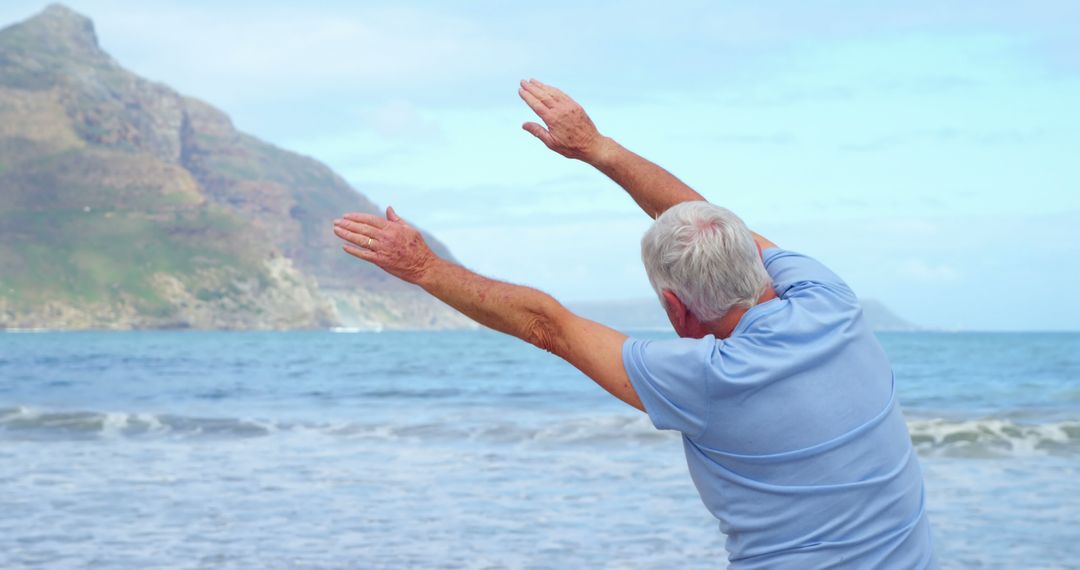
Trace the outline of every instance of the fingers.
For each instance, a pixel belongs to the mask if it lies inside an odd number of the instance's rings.
[[[344,245],[343,250],[347,253],[362,260],[370,262],[375,262],[377,255],[376,253],[370,250],[358,248],[348,245]]]
[[[548,115],[548,107],[545,105],[531,93],[523,87],[518,90],[519,95],[535,113],[543,119],[545,119]]]
[[[376,215],[364,213],[347,213],[342,217],[346,220],[366,224],[381,229],[387,224],[387,221],[381,217]]]
[[[399,217],[391,206],[388,206],[386,213],[386,218],[391,222],[398,222],[403,220]]]
[[[378,239],[381,233],[381,229],[366,223],[355,222],[347,220],[335,220],[334,224],[335,228],[340,228],[350,232]]]
[[[346,253],[362,260],[374,263],[379,255],[372,249],[377,242],[387,221],[378,216],[362,213],[350,213],[334,221],[334,234],[347,242],[342,248]],[[394,218],[390,221],[401,220],[390,207],[387,212],[388,216]]]
[[[554,143],[554,142],[549,132],[542,126],[534,122],[527,122],[522,125],[522,128],[542,141],[546,146],[551,147]]]
[[[365,250],[372,250],[379,241],[381,234],[381,230],[370,225],[344,220],[336,220],[334,228],[335,235],[348,242]]]
[[[556,102],[551,92],[535,80],[523,81],[521,83],[522,90],[523,89],[549,108],[553,106]]]
[[[334,230],[335,235],[344,240],[350,243],[363,248],[368,249],[375,243],[375,239],[371,236],[366,235],[359,233],[350,231],[341,227],[335,227]]]
[[[557,88],[552,86],[547,85],[535,79],[530,79],[529,83],[539,87],[542,91],[546,92],[552,101],[557,102],[571,99],[567,95]]]

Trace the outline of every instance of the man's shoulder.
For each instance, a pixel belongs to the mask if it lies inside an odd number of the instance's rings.
[[[650,358],[670,358],[684,362],[688,359],[695,361],[706,359],[712,354],[723,341],[710,334],[700,338],[671,337],[659,338],[652,338],[641,336],[629,336],[624,343],[623,350],[624,357],[634,353],[647,353]]]
[[[808,292],[828,292],[849,302],[856,298],[848,285],[835,273],[818,260],[802,253],[778,248],[771,248],[762,252],[763,262],[778,295],[784,298]]]

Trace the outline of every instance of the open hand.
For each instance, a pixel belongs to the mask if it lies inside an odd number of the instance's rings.
[[[374,264],[395,277],[414,284],[419,282],[427,271],[438,258],[431,250],[418,230],[408,224],[396,214],[392,207],[388,207],[385,219],[376,215],[361,213],[352,213],[344,214],[342,219],[334,220],[334,233],[347,243],[343,246],[344,251],[355,257]]]
[[[534,122],[523,123],[522,128],[537,137],[550,149],[566,157],[591,162],[601,150],[605,138],[601,135],[582,107],[559,89],[544,84],[534,79],[520,81],[519,95],[540,118],[544,122],[544,126]]]

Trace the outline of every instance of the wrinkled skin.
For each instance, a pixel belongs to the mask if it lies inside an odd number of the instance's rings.
[[[602,151],[606,138],[601,135],[592,121],[580,105],[560,90],[533,79],[521,81],[518,94],[544,122],[544,126],[534,122],[523,123],[522,128],[539,139],[550,149],[568,158],[589,161],[595,159],[596,155]]]
[[[360,259],[373,263],[388,273],[407,282],[415,284],[419,283],[437,258],[425,241],[419,231],[407,223],[390,206],[387,210],[385,219],[376,215],[361,213],[349,213],[334,222],[334,234],[348,243],[343,247],[344,251]]]

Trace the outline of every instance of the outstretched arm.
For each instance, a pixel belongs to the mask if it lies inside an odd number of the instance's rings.
[[[655,218],[672,206],[687,201],[705,201],[704,197],[666,170],[625,148],[611,138],[601,135],[582,107],[560,90],[533,79],[521,82],[519,94],[544,123],[526,122],[522,128],[537,137],[550,149],[568,158],[577,159],[589,164],[601,171],[624,189],[649,216]],[[755,233],[755,239],[762,248],[775,247],[772,242]]]
[[[350,255],[372,263],[398,278],[416,285],[482,325],[519,338],[566,360],[622,401],[643,411],[643,406],[630,382],[622,362],[622,346],[627,336],[605,326],[574,315],[549,295],[533,289],[489,279],[440,258],[432,252],[418,232],[388,208],[386,218],[367,214],[348,214],[334,223],[334,233],[346,242],[343,248]]]

